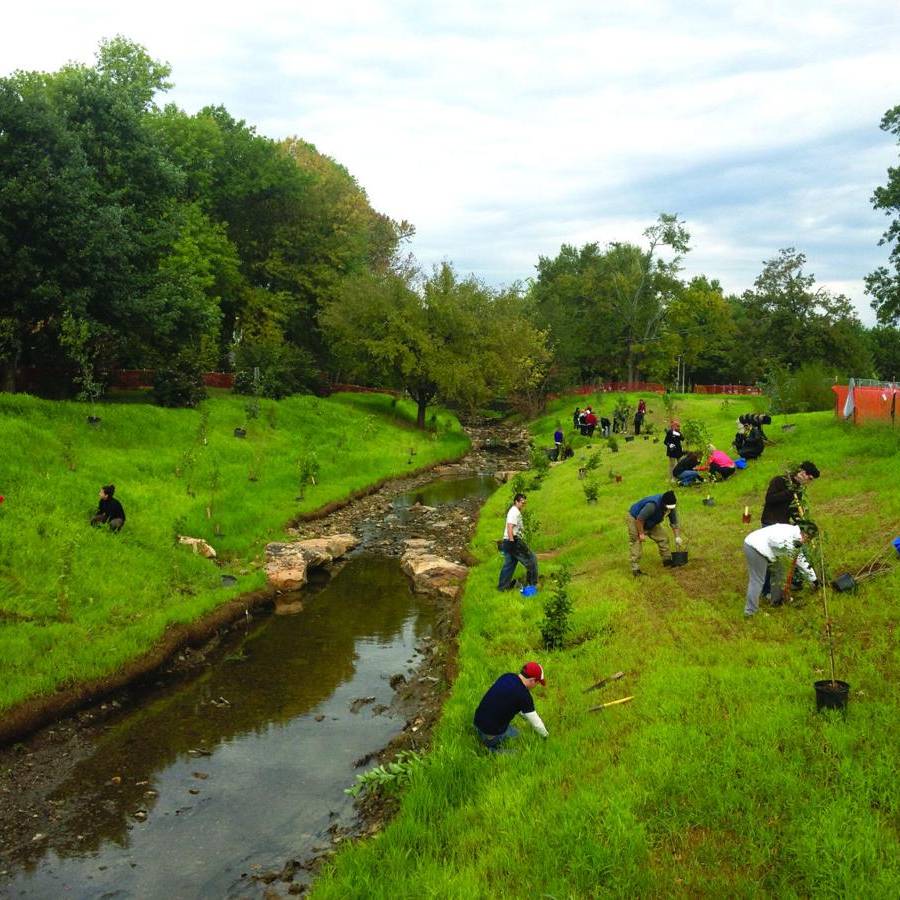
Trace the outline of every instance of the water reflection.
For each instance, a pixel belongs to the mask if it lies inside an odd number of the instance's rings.
[[[302,614],[268,618],[231,643],[222,660],[189,683],[163,691],[110,726],[98,740],[94,752],[74,769],[50,801],[62,801],[63,829],[48,845],[30,847],[10,865],[16,876],[0,888],[18,896],[75,896],[194,897],[242,893],[250,866],[275,866],[287,857],[328,842],[323,836],[330,823],[351,817],[351,804],[342,791],[354,778],[353,760],[387,743],[403,724],[377,710],[391,702],[390,674],[407,669],[418,639],[431,628],[431,606],[412,594],[395,560],[361,556],[350,561],[323,591],[305,599]],[[352,713],[351,703],[362,696],[376,698]]]
[[[452,505],[471,498],[482,500],[490,496],[497,487],[497,482],[491,475],[475,475],[462,477],[449,477],[437,479],[417,489],[397,496],[392,503],[396,515],[401,523],[408,522],[413,514],[409,511],[417,504],[435,507],[446,505]]]

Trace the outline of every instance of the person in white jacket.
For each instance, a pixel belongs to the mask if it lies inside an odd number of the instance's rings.
[[[813,522],[804,522],[800,525],[780,523],[759,528],[746,536],[744,543],[744,551],[749,575],[744,613],[747,618],[757,613],[759,598],[770,566],[772,567],[771,590],[772,605],[780,605],[782,598],[782,591],[789,562],[796,559],[796,567],[814,586],[817,582],[816,574],[802,554],[802,545],[817,534],[817,529]]]

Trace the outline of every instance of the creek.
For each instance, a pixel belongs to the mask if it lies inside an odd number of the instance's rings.
[[[492,477],[460,468],[453,477],[434,478],[397,493],[388,504],[356,522],[363,544],[347,561],[299,594],[295,614],[250,618],[232,629],[201,667],[165,678],[150,687],[134,688],[72,752],[58,751],[56,776],[28,786],[21,813],[35,816],[35,832],[0,848],[0,895],[18,897],[194,898],[275,895],[310,881],[305,866],[353,831],[356,816],[352,799],[343,792],[374,756],[406,727],[415,711],[398,696],[397,685],[438,679],[421,677],[421,667],[433,650],[437,601],[413,593],[394,551],[404,537],[421,533],[422,517],[455,516],[471,530],[482,502],[498,485]],[[290,859],[288,878],[266,886]],[[30,750],[20,748],[20,763],[27,766]]]

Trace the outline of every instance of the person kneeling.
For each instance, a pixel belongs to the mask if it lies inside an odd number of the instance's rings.
[[[547,729],[536,711],[530,692],[537,684],[546,685],[543,668],[537,662],[526,662],[519,673],[507,673],[499,677],[484,695],[474,715],[474,726],[482,743],[492,751],[496,751],[503,742],[518,735],[518,731],[510,724],[515,715],[521,713],[542,737],[548,737]]]
[[[97,512],[91,519],[91,526],[97,526],[107,523],[111,531],[117,532],[123,527],[126,518],[124,510],[120,502],[114,498],[115,486],[111,484],[100,488],[99,495],[99,503]]]

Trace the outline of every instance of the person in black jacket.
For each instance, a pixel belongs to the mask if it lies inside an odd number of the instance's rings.
[[[796,524],[805,519],[807,511],[803,509],[802,501],[804,488],[812,481],[820,476],[820,471],[812,461],[803,461],[795,471],[773,478],[768,487],[761,516],[761,525],[766,526],[776,524]],[[770,577],[771,573],[767,573],[762,591],[763,595],[770,595]]]
[[[805,511],[801,510],[802,492],[809,483],[820,476],[820,471],[812,461],[803,461],[795,471],[773,478],[768,486],[761,517],[761,522],[764,526],[781,523],[795,524],[800,520],[806,518]]]
[[[111,531],[118,532],[123,527],[126,518],[124,510],[120,502],[114,497],[115,485],[109,484],[100,488],[99,495],[99,503],[97,513],[91,518],[91,525],[96,526],[108,523]]]
[[[665,432],[664,442],[670,475],[671,475],[677,462],[684,454],[682,443],[683,439],[680,429],[680,422],[674,419],[671,421],[670,428]]]
[[[760,457],[764,450],[764,437],[761,428],[754,425],[748,428],[745,434],[742,435],[742,439],[739,447],[736,436],[735,444],[741,457],[747,460],[756,459]]]

